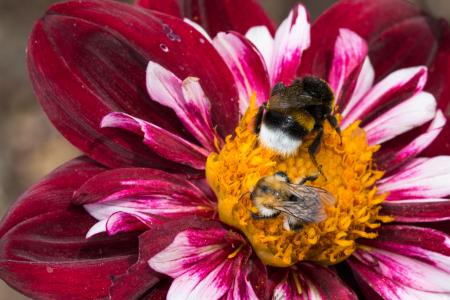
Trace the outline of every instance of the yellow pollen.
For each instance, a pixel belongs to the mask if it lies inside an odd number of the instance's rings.
[[[218,210],[221,221],[242,231],[246,236],[256,253],[265,264],[279,267],[290,266],[300,261],[306,260],[328,265],[335,264],[349,257],[357,247],[355,241],[359,238],[373,239],[377,236],[376,229],[384,222],[392,221],[391,217],[379,215],[380,205],[386,198],[386,194],[378,194],[374,183],[383,176],[383,172],[376,170],[371,159],[379,147],[368,145],[364,130],[359,127],[359,122],[354,123],[342,131],[342,143],[338,134],[325,121],[324,134],[321,147],[316,157],[327,179],[321,176],[315,181],[308,184],[324,188],[336,197],[336,203],[332,206],[326,207],[327,219],[317,224],[307,224],[299,231],[288,231],[283,228],[283,216],[260,220],[252,219],[251,212],[258,213],[250,198],[250,192],[261,177],[271,175],[278,171],[285,171],[294,183],[300,181],[303,177],[318,173],[309,156],[308,149],[313,137],[308,137],[295,155],[287,158],[280,157],[274,152],[259,145],[257,135],[252,131],[257,109],[253,101],[236,130],[235,137],[228,136],[220,152],[211,154],[208,158],[206,166],[206,177],[218,200]],[[238,249],[229,256],[238,254]]]

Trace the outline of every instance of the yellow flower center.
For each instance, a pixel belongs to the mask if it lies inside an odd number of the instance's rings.
[[[348,257],[356,248],[355,240],[359,238],[374,239],[377,235],[375,229],[383,222],[391,221],[390,217],[379,215],[380,205],[387,196],[378,194],[374,183],[383,176],[383,172],[376,170],[372,162],[373,153],[380,147],[368,145],[365,133],[357,121],[342,132],[342,143],[338,134],[326,122],[324,126],[324,134],[321,147],[316,157],[326,177],[320,176],[316,181],[307,184],[324,188],[336,197],[336,203],[332,206],[326,207],[327,219],[317,224],[307,224],[299,231],[290,231],[283,228],[283,216],[260,220],[255,220],[250,213],[258,213],[250,198],[250,192],[261,177],[271,175],[278,171],[284,171],[295,183],[307,175],[317,174],[317,169],[309,158],[308,147],[312,141],[312,136],[306,139],[296,155],[286,158],[280,156],[268,149],[261,147],[253,130],[254,119],[257,112],[255,105],[251,105],[237,128],[235,137],[228,136],[224,145],[219,153],[212,153],[208,158],[206,168],[207,180],[217,196],[219,216],[221,221],[242,231],[251,243],[256,253],[265,264],[280,267],[289,266],[303,260],[307,260],[329,265],[337,263]]]

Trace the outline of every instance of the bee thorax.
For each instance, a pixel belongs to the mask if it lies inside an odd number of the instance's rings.
[[[259,140],[262,145],[267,148],[271,149],[284,156],[288,156],[293,155],[302,144],[302,140],[295,138],[288,134],[278,129],[271,128],[264,124],[262,124],[261,129],[259,135]]]

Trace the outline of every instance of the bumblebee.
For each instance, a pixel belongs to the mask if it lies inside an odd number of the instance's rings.
[[[318,174],[305,177],[297,184],[293,184],[284,172],[278,172],[273,175],[267,176],[260,178],[250,195],[251,201],[258,210],[257,214],[251,212],[253,219],[257,220],[277,217],[280,213],[284,217],[283,226],[284,230],[296,231],[301,229],[305,224],[312,223],[317,223],[326,219],[325,206],[335,204],[335,199],[331,193],[321,188],[305,185],[306,182],[318,179]]]
[[[329,85],[318,77],[307,76],[305,77],[296,79],[290,86],[285,86],[283,83],[279,83],[273,88],[270,99],[260,107],[256,117],[254,131],[258,135],[259,141],[263,146],[273,150],[283,156],[288,156],[294,154],[301,145],[304,138],[312,133],[317,133],[308,149],[311,159],[321,174],[321,168],[317,162],[315,156],[319,150],[323,134],[323,125],[326,119],[334,129],[340,134],[340,130],[337,120],[333,114],[334,96],[333,92]]]

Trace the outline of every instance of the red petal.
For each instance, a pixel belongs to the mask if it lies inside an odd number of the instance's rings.
[[[138,262],[131,267],[125,274],[115,279],[111,289],[111,299],[138,299],[152,289],[156,282],[155,276],[162,278],[160,274],[155,273],[148,265],[148,260],[165,248],[170,244],[178,233],[189,228],[196,228],[200,229],[207,228],[220,228],[221,226],[218,222],[208,221],[192,217],[194,218],[184,218],[176,221],[168,222],[163,225],[157,226],[139,236],[139,248],[140,250]]]
[[[450,119],[450,27],[446,21],[442,21],[441,27],[442,29],[442,33],[440,41],[440,45],[435,58],[429,69],[429,76],[428,85],[424,88],[434,94],[438,102],[438,106],[444,113],[447,119]],[[448,122],[441,133],[425,151],[424,155],[429,157],[439,155],[450,155],[450,122]]]
[[[274,27],[273,23],[256,0],[187,0],[176,1],[174,0],[167,0],[163,1],[157,0],[137,0],[135,4],[149,9],[156,10],[178,17],[186,17],[198,23],[207,30],[210,35],[214,36],[221,31],[236,31],[245,34],[250,27],[263,25],[268,27],[272,34],[274,33]]]
[[[81,157],[70,161],[59,167],[26,191],[13,205],[3,219],[0,226],[0,236],[2,236],[10,229],[16,225],[30,218],[53,211],[62,210],[66,209],[70,204],[73,193],[77,189],[90,178],[107,169],[85,157]]]
[[[137,247],[137,238],[132,235],[118,235],[110,238],[105,235],[87,241],[84,236],[86,232],[94,223],[94,219],[87,215],[84,211],[71,209],[66,211],[58,211],[40,215],[21,223],[8,232],[2,239],[0,243],[0,275],[3,280],[16,289],[28,296],[35,299],[96,299],[106,297],[111,283],[111,277],[124,273],[136,259]]]
[[[446,199],[412,199],[414,200],[409,200],[387,201],[383,202],[383,212],[384,214],[393,216],[397,222],[413,223],[418,222],[422,223],[427,222],[436,222],[450,220],[450,200]]]
[[[181,11],[177,0],[166,0],[162,1],[158,0],[136,0],[135,3],[136,5],[149,9],[158,11],[177,17],[182,18],[182,11]]]
[[[394,70],[411,66],[426,65],[434,55],[434,50],[437,45],[434,34],[428,19],[423,15],[419,9],[407,1],[399,0],[344,0],[333,6],[319,17],[312,27],[312,45],[305,53],[300,70],[300,74],[313,74],[326,79],[331,65],[334,44],[340,28],[346,28],[356,32],[369,43],[369,55],[376,72],[376,78],[382,78]]]
[[[181,124],[172,111],[150,100],[145,88],[145,70],[149,60],[155,61],[173,72],[180,78],[195,76],[200,78],[205,87],[205,92],[212,104],[213,123],[221,134],[232,133],[238,121],[238,98],[232,75],[225,64],[211,44],[202,42],[202,36],[181,20],[158,14],[151,13],[129,5],[110,1],[83,0],[66,2],[52,6],[46,15],[36,24],[30,39],[28,53],[29,70],[37,96],[52,122],[66,138],[92,158],[108,166],[145,166],[168,167],[173,165],[155,155],[144,146],[139,139],[122,132],[100,129],[101,118],[112,111],[121,111],[148,121],[179,135],[183,136]]]

